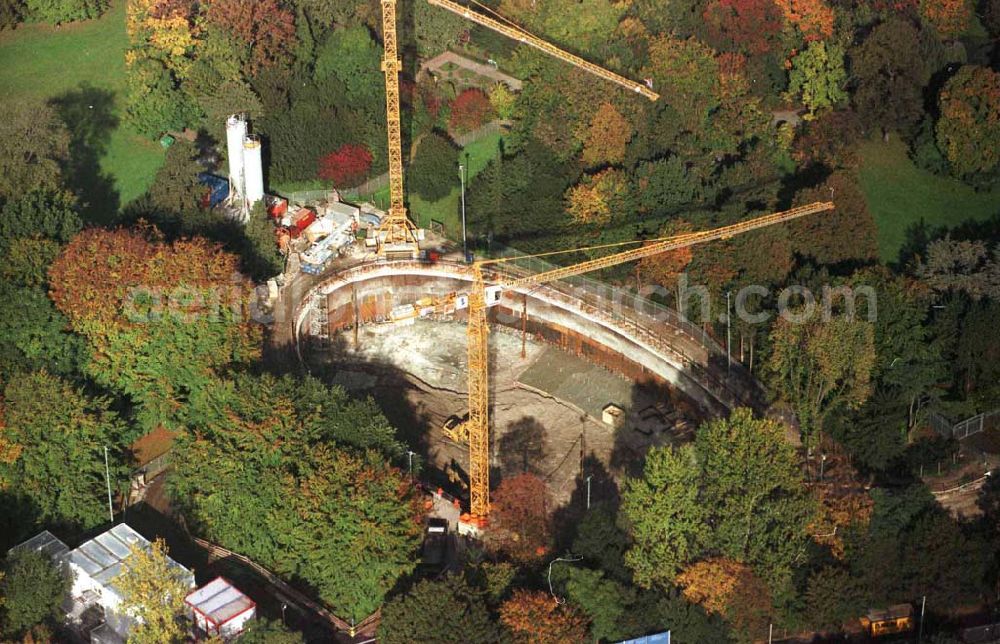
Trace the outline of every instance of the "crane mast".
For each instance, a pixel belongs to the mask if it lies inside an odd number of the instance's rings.
[[[629,79],[585,60],[529,33],[524,30],[472,10],[451,0],[427,0],[430,4],[440,7],[508,37],[538,49],[552,56],[620,86],[640,94],[655,102],[660,96],[644,84]]]
[[[386,218],[381,222],[377,232],[378,252],[381,256],[389,253],[416,256],[418,251],[416,227],[408,216],[404,201],[404,184],[400,122],[399,74],[402,67],[398,51],[396,24],[396,0],[381,0],[384,53],[381,68],[384,73],[387,122],[387,152],[389,172],[390,206]]]
[[[656,240],[650,244],[573,265],[526,276],[506,277],[502,275],[502,264],[532,256],[477,261],[472,266],[473,284],[469,299],[467,338],[469,418],[452,436],[468,440],[470,461],[469,466],[471,514],[483,518],[489,513],[489,444],[488,335],[485,266],[500,266],[500,275],[490,281],[506,288],[515,288],[535,285],[618,265],[669,251],[729,237],[835,208],[832,202],[818,202],[785,211],[774,213],[723,227]],[[574,249],[562,252],[574,252],[587,249]]]

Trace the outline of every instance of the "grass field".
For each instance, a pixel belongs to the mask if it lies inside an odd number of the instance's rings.
[[[124,0],[117,0],[107,14],[99,19],[64,25],[58,28],[45,25],[31,25],[0,33],[0,85],[4,90],[4,101],[31,99],[56,100],[70,96],[87,96],[83,89],[109,98],[109,114],[102,116],[105,125],[99,140],[88,139],[95,164],[92,173],[106,175],[121,204],[127,203],[145,191],[163,160],[163,151],[157,143],[139,136],[120,123],[122,97],[125,87],[124,52],[127,46]],[[73,131],[75,123],[67,124]]]
[[[878,228],[880,258],[885,262],[893,262],[897,260],[908,229],[922,221],[932,228],[945,227],[951,228],[969,220],[984,220],[1000,212],[1000,188],[978,193],[963,182],[933,174],[916,167],[907,156],[906,146],[896,137],[888,143],[869,141],[861,146],[860,183]]]

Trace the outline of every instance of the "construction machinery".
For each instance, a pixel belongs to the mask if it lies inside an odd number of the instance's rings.
[[[817,202],[789,210],[762,216],[719,228],[645,241],[636,241],[507,258],[478,260],[471,265],[472,287],[467,296],[449,296],[452,302],[461,303],[452,310],[468,308],[467,344],[469,409],[467,419],[461,423],[451,423],[445,430],[446,436],[456,441],[469,442],[469,480],[471,513],[475,517],[485,517],[489,511],[489,407],[488,330],[487,309],[501,303],[504,290],[517,290],[630,262],[662,253],[730,237],[835,208],[832,202]],[[636,247],[579,263],[534,274],[507,270],[507,266],[516,261],[530,258],[608,249],[629,245]],[[425,307],[430,312],[440,309]]]
[[[408,215],[405,200],[400,120],[399,74],[403,66],[398,51],[396,24],[396,0],[381,0],[384,53],[381,68],[384,74],[386,102],[390,205],[387,216],[380,224],[376,232],[376,253],[383,258],[415,259],[419,254],[418,243],[421,233]],[[660,97],[646,84],[631,80],[559,48],[533,35],[494,13],[495,18],[471,10],[450,0],[427,0],[431,4],[440,7],[511,38],[540,50],[554,57],[655,101]]]

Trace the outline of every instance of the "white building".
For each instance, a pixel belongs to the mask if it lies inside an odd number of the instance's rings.
[[[122,571],[122,563],[130,554],[129,547],[136,544],[143,549],[150,549],[150,542],[126,524],[119,524],[83,544],[68,554],[69,567],[73,575],[72,596],[75,606],[74,613],[81,615],[97,607],[103,610],[104,624],[91,631],[91,642],[99,644],[125,642],[134,620],[121,610],[122,593],[116,584],[116,579]],[[182,571],[187,587],[195,588],[194,574],[171,559],[167,559],[170,566]]]
[[[218,577],[211,582],[189,594],[185,599],[198,634],[210,636],[214,635],[227,639],[237,637],[244,629],[246,625],[256,614],[256,603],[223,578]]]

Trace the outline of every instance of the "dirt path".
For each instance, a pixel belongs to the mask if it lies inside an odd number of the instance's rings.
[[[455,52],[447,51],[421,64],[420,72],[429,72],[447,76],[450,72],[440,70],[445,65],[450,63],[458,67],[466,69],[496,82],[501,82],[505,84],[513,91],[520,91],[523,81],[498,71],[495,67],[469,59]]]

